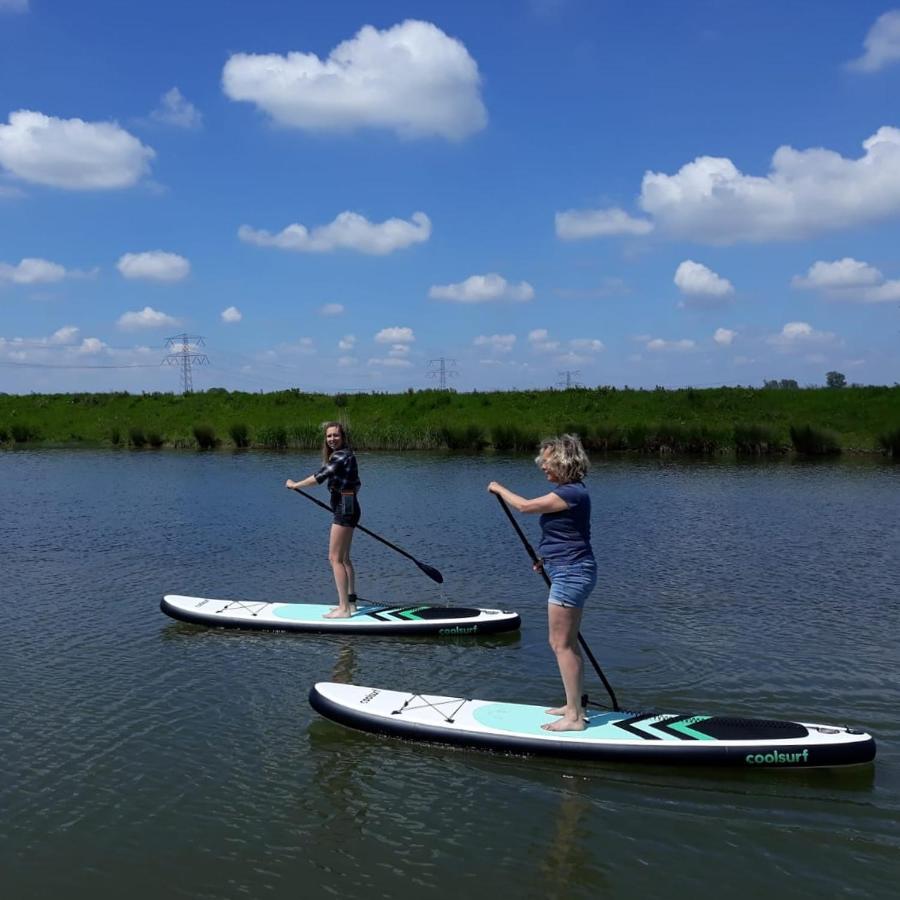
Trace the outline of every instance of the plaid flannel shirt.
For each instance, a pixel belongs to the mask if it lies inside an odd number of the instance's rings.
[[[348,492],[357,492],[361,484],[358,474],[357,462],[353,451],[348,448],[343,448],[333,452],[328,461],[314,476],[318,485],[327,481],[329,490],[333,493]]]

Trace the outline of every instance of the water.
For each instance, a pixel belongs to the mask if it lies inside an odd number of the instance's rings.
[[[900,872],[900,694],[897,635],[900,630],[900,467],[874,462],[746,464],[600,461],[590,479],[601,578],[582,631],[626,707],[792,718],[862,726],[878,737],[876,766],[830,771],[688,771],[528,759],[405,743],[352,732],[315,716],[305,698],[316,679],[528,702],[559,702],[562,692],[546,639],[544,590],[486,484],[494,478],[529,496],[545,491],[539,472],[527,459],[362,454],[364,524],[445,573],[443,592],[412,564],[361,534],[354,540],[360,592],[370,598],[515,608],[524,616],[521,634],[478,639],[371,639],[214,631],[170,621],[157,608],[163,592],[264,599],[331,601],[326,513],[280,485],[315,468],[313,455],[43,451],[0,454],[0,555],[5,615],[0,662],[0,863],[7,897],[365,897],[430,896],[621,897],[893,897]],[[597,700],[603,688],[587,674]]]

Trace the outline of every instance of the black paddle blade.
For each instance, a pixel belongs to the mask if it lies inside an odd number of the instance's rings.
[[[444,580],[442,573],[436,569],[426,564],[416,561],[416,564],[423,573],[427,575],[430,579],[439,584],[442,584]]]

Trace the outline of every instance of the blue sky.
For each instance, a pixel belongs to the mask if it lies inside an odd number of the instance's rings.
[[[821,2],[498,0],[491,2],[167,2],[0,0],[0,391],[179,390],[178,370],[160,366],[170,335],[202,335],[211,365],[194,370],[194,389],[400,390],[433,386],[429,361],[451,359],[458,390],[548,387],[568,378],[585,385],[708,386],[787,378],[818,385],[833,368],[858,383],[895,383],[900,361],[900,8],[864,0]]]

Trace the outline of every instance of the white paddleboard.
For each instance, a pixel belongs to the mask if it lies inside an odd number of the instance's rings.
[[[842,726],[717,716],[625,712],[590,712],[586,729],[578,732],[546,732],[540,726],[557,720],[542,707],[485,700],[403,692],[345,684],[323,682],[315,684],[309,694],[311,706],[324,716],[351,728],[413,740],[460,745],[511,753],[545,755],[594,760],[674,765],[797,768],[862,764],[875,759],[875,742],[870,734]]]

